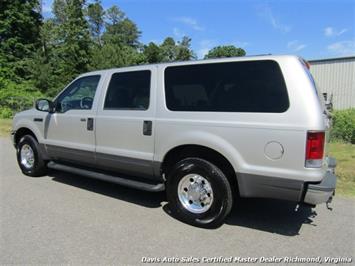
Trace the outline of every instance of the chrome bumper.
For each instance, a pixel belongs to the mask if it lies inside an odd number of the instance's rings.
[[[322,203],[327,203],[331,201],[333,196],[335,193],[336,186],[336,182],[337,176],[336,178],[335,172],[336,162],[334,158],[327,157],[328,163],[328,168],[326,173],[322,181],[318,184],[308,184],[306,190],[306,191],[303,202],[308,204],[315,205]]]

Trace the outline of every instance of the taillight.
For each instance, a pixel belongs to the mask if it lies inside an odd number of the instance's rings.
[[[322,132],[315,132],[311,131],[313,132],[307,132],[306,154],[305,163],[305,167],[316,168],[321,167],[323,162],[324,148],[325,136],[325,132],[321,131]]]

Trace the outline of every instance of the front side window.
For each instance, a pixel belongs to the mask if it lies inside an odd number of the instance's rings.
[[[149,106],[150,90],[150,85],[151,73],[148,69],[143,71],[138,71],[126,72],[114,73],[112,77],[108,87],[104,105],[104,109],[132,110],[147,110]]]
[[[56,112],[59,112],[63,113],[70,110],[74,109],[81,110],[91,110],[95,94],[100,78],[99,74],[93,76],[89,76],[80,78],[75,81],[57,98],[56,103]]]
[[[286,86],[279,66],[275,61],[267,60],[256,61],[234,62],[203,64],[167,67],[165,71],[165,81],[166,103],[168,109],[174,111],[196,111],[219,112],[259,112],[280,113],[286,111],[289,106],[289,101]]]

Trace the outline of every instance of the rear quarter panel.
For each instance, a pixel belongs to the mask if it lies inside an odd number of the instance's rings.
[[[184,112],[174,112],[167,109],[165,101],[164,82],[164,70],[166,66],[160,66],[160,76],[158,80],[158,94],[157,115],[155,137],[155,161],[163,161],[166,153],[171,149],[179,145],[194,144],[209,147],[219,152],[229,160],[237,173],[242,173],[267,176],[300,181],[320,181],[324,173],[323,169],[308,169],[304,167],[306,135],[307,130],[325,130],[320,104],[312,84],[298,58],[291,56],[280,56],[278,57],[265,57],[254,59],[237,59],[238,60],[274,60],[278,62],[282,71],[288,91],[290,105],[287,111],[283,113],[248,113]],[[280,143],[284,148],[283,156],[276,160],[268,158],[264,153],[266,144],[272,141]],[[226,61],[231,61],[236,59],[226,59]]]

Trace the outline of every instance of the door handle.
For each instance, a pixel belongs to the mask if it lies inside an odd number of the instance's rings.
[[[86,122],[86,118],[80,118],[81,123],[82,122]]]
[[[87,121],[87,130],[89,131],[93,131],[94,125],[94,119],[92,118],[88,118]]]
[[[150,136],[152,135],[152,121],[144,121],[143,124],[143,135]]]

